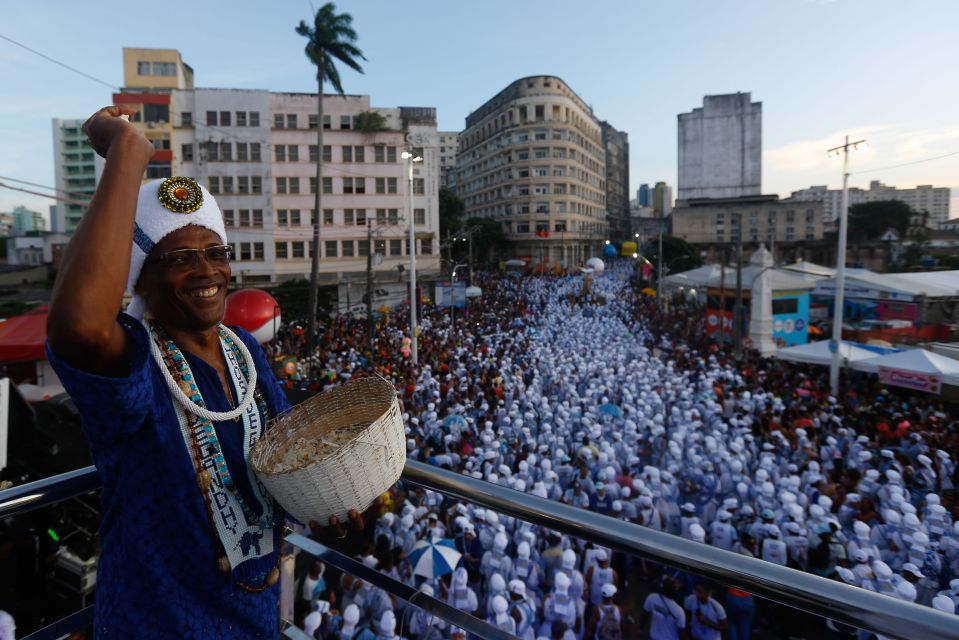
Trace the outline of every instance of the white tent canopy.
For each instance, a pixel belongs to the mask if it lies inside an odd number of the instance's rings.
[[[873,357],[867,360],[858,361],[853,365],[854,369],[874,373],[878,372],[880,367],[884,367],[926,375],[940,375],[946,384],[959,385],[959,361],[922,349],[910,349],[902,352]]]
[[[829,348],[829,341],[824,340],[782,349],[775,354],[776,358],[792,362],[829,366],[832,360],[832,353]],[[842,342],[840,349],[841,357],[845,363],[852,363],[875,358],[877,353],[848,342]]]

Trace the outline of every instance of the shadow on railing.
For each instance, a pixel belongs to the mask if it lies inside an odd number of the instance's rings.
[[[599,545],[681,569],[821,617],[894,638],[933,640],[954,640],[959,638],[959,624],[956,617],[929,608],[746,556],[730,552],[561,503],[551,501],[413,461],[406,462],[403,480],[516,518],[592,542]],[[392,579],[306,537],[294,534],[285,539],[293,545],[373,584],[423,610],[482,638],[507,638],[512,637],[479,620]],[[0,492],[0,518],[8,517],[86,493],[99,487],[95,468],[89,467]],[[31,634],[22,640],[52,640],[92,622],[91,606]],[[300,638],[292,628],[287,637]]]

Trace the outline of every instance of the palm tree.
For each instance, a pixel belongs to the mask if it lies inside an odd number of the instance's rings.
[[[309,40],[305,48],[306,57],[317,67],[317,148],[315,214],[313,225],[312,254],[308,318],[308,348],[311,359],[314,351],[316,335],[316,315],[320,244],[321,207],[323,144],[323,100],[324,82],[328,81],[340,95],[344,93],[335,61],[339,61],[360,73],[364,72],[356,58],[366,60],[361,51],[353,44],[358,37],[351,25],[353,17],[348,13],[337,14],[333,2],[328,2],[316,12],[312,27],[302,20],[295,31]]]

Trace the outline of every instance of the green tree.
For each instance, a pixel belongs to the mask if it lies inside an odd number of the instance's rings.
[[[356,129],[366,133],[372,133],[389,130],[386,120],[380,113],[373,111],[368,111],[357,114],[356,121]]]
[[[876,201],[857,204],[850,207],[848,221],[849,229],[864,233],[868,239],[877,239],[886,231],[891,228],[897,231],[900,238],[904,238],[909,227],[910,219],[915,213],[908,204],[900,201]]]
[[[445,186],[440,188],[439,193],[439,227],[440,237],[445,238],[448,234],[454,234],[462,228],[462,219],[465,214],[465,204],[452,190]]]
[[[474,217],[466,221],[467,227],[478,227],[477,231],[473,235],[473,256],[476,263],[483,265],[489,263],[493,256],[499,255],[505,248],[507,244],[507,237],[502,225],[499,221],[491,218]]]
[[[682,238],[664,234],[662,242],[664,259],[664,275],[671,273],[678,273],[702,266],[703,262],[698,250]],[[659,262],[659,246],[658,239],[651,242],[652,248],[646,257],[654,264],[658,274]]]
[[[302,20],[296,28],[296,33],[307,38],[308,42],[305,48],[306,57],[316,66],[316,77],[318,85],[317,100],[317,149],[315,209],[316,213],[313,224],[312,256],[308,311],[308,345],[311,354],[315,345],[317,295],[319,264],[321,211],[323,128],[323,98],[324,84],[327,80],[341,96],[344,92],[335,62],[338,61],[360,73],[364,73],[357,59],[366,60],[361,51],[353,44],[358,38],[352,26],[352,15],[345,13],[337,15],[335,5],[329,1],[315,13],[312,27]]]
[[[309,314],[310,282],[305,279],[296,279],[281,283],[271,292],[280,308],[282,316],[285,321],[299,321],[308,320]],[[314,314],[323,317],[329,317],[332,310],[332,292],[328,289],[318,289],[317,304]]]

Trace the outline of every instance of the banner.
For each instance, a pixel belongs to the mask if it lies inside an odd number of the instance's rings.
[[[879,378],[881,383],[901,387],[932,394],[939,395],[941,391],[941,376],[938,374],[926,374],[908,371],[889,367],[879,366]]]

